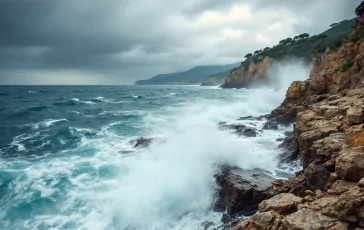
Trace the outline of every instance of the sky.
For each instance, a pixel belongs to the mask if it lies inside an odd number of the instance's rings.
[[[121,84],[132,84],[137,80],[150,78],[156,74],[183,71],[199,65],[230,64],[243,61],[245,54],[269,46],[275,45],[282,39],[306,32],[312,35],[328,29],[330,24],[355,17],[355,8],[362,0],[209,0],[59,0],[0,0],[0,84],[102,84],[106,85]]]

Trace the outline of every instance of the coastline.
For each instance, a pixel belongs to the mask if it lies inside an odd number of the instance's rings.
[[[362,33],[364,26],[364,17],[361,16],[351,34],[351,40],[342,46],[336,51],[327,51],[324,55],[312,57],[313,67],[308,80],[301,82],[293,82],[287,91],[285,101],[269,115],[267,125],[288,124],[294,121],[294,133],[290,140],[292,145],[297,144],[299,148],[299,156],[302,160],[303,170],[296,173],[296,176],[284,181],[280,180],[274,181],[272,186],[261,190],[253,181],[249,186],[230,193],[230,206],[233,200],[249,200],[248,207],[251,203],[250,212],[254,206],[259,211],[246,221],[238,218],[230,219],[226,229],[351,229],[364,229],[364,76],[364,41]],[[244,210],[239,208],[227,214],[233,215]]]

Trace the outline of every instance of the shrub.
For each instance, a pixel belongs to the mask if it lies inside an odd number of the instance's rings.
[[[344,64],[342,67],[342,70],[340,71],[345,72],[349,69],[354,65],[354,61],[350,60],[352,61],[348,61],[345,63]]]
[[[347,95],[347,90],[343,90],[345,91],[342,91],[341,96],[344,97]]]
[[[355,9],[355,13],[359,16],[362,16],[364,13],[364,1],[362,1],[360,5]]]

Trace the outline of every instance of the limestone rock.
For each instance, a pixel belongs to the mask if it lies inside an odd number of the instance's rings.
[[[347,110],[347,120],[352,124],[359,124],[364,122],[364,109],[362,108],[356,108],[352,107]]]
[[[339,219],[345,221],[354,223],[358,222],[359,218],[363,218],[360,215],[362,209],[360,208],[364,207],[364,188],[356,186],[343,193],[324,208],[322,209],[322,213]]]
[[[364,187],[364,177],[358,182],[358,186],[363,187]]]
[[[345,134],[346,135],[345,144],[350,147],[355,147],[364,146],[364,126],[362,123],[361,125],[353,126],[346,129]]]
[[[339,176],[348,180],[359,181],[363,176],[364,178],[364,146],[360,147],[357,147],[347,148],[343,150],[339,153],[339,157],[337,158],[336,163],[335,170],[338,175]]]
[[[357,183],[348,181],[341,180],[336,180],[328,191],[328,193],[333,194],[340,194],[349,190],[357,185]]]
[[[282,229],[293,230],[308,230],[306,229],[315,230],[322,230],[326,229],[335,230],[347,230],[349,225],[334,218],[329,217],[305,208],[294,213],[289,215],[283,219],[282,223],[283,227]]]
[[[296,196],[290,193],[283,193],[275,196],[267,200],[264,200],[261,204],[260,202],[258,210],[261,212],[272,211],[273,211],[277,212],[281,214],[285,214],[290,213],[296,210],[298,204],[302,203],[302,198]]]
[[[225,79],[225,83],[221,86],[224,88],[240,88],[245,87],[253,83],[263,79],[266,75],[267,70],[271,65],[273,61],[273,59],[267,56],[266,56],[259,62],[255,63],[254,61],[250,60],[248,66],[243,65],[234,70],[227,75]]]
[[[265,230],[267,229],[278,230],[280,225],[281,219],[281,215],[275,212],[269,211],[271,212],[260,212],[253,215],[251,219],[247,220],[244,224],[244,229],[247,230]]]
[[[306,169],[304,172],[307,182],[308,186],[313,189],[318,189],[323,190],[326,188],[326,184],[329,178],[331,173],[322,165],[316,165],[315,163],[311,163]]]

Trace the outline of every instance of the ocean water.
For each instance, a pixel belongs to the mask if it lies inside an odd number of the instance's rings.
[[[285,89],[254,89],[224,90],[214,87],[184,86],[0,86],[0,229],[136,229],[203,229],[203,221],[212,221],[220,225],[221,213],[212,212],[211,206],[215,198],[217,186],[213,175],[221,165],[237,166],[245,169],[262,168],[276,175],[278,168],[277,138],[282,137],[284,132],[292,127],[281,127],[276,131],[264,131],[257,137],[249,138],[239,137],[229,131],[218,129],[218,122],[225,121],[237,124],[237,118],[249,115],[255,116],[268,113],[283,101]],[[136,149],[129,141],[140,137],[153,137],[158,139],[147,149]],[[261,129],[264,121],[249,121],[251,125]]]

